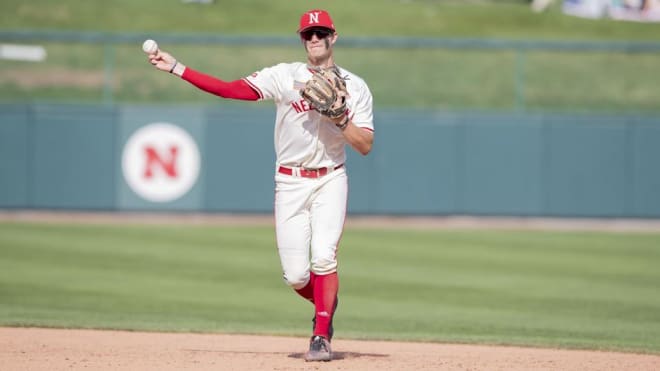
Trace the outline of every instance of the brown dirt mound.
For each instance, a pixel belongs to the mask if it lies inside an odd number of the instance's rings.
[[[650,355],[591,351],[443,344],[361,341],[337,339],[333,340],[334,360],[328,363],[307,363],[302,359],[308,340],[303,338],[241,335],[206,334],[145,333],[137,332],[24,328],[0,328],[0,367],[4,370],[238,370],[505,370],[618,370],[660,370],[660,355]]]

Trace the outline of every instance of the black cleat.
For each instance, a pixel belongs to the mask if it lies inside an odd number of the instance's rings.
[[[311,338],[310,341],[309,351],[304,356],[305,361],[330,361],[332,358],[332,353],[330,343],[327,339],[321,336],[316,335]]]

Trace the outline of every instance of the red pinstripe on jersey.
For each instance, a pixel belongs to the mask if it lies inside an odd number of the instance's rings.
[[[264,97],[264,96],[261,90],[255,85],[245,78],[241,79],[248,85],[258,94],[260,99],[263,99]]]

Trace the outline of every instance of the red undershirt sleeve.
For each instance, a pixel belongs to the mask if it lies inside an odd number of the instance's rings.
[[[198,88],[209,93],[225,98],[252,101],[257,101],[261,96],[251,87],[243,79],[227,82],[186,67],[181,77]]]

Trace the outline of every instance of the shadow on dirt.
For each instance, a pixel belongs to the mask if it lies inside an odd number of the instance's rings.
[[[366,358],[380,358],[389,357],[389,354],[368,353],[348,352],[333,352],[332,360],[337,360],[347,359]],[[293,353],[288,355],[289,358],[303,359],[305,353]]]

